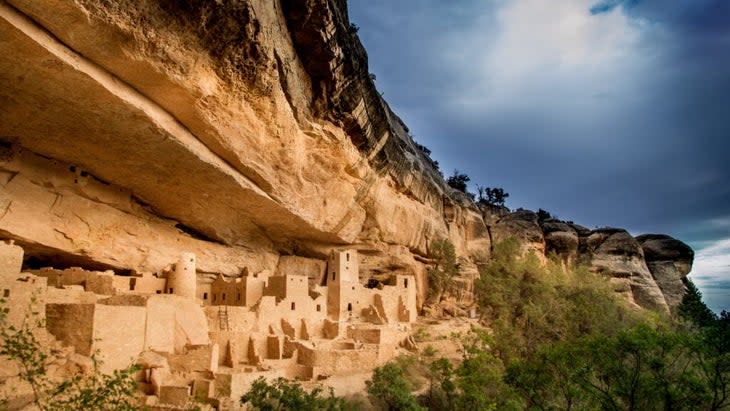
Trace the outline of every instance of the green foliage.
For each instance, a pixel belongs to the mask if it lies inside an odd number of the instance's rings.
[[[366,381],[367,391],[371,397],[373,403],[381,405],[385,409],[391,411],[419,411],[424,409],[417,402],[415,397],[411,393],[411,388],[405,376],[403,368],[398,364],[394,362],[389,362],[382,366],[375,369],[371,380]]]
[[[132,376],[140,369],[135,365],[123,370],[117,370],[111,375],[101,373],[98,368],[99,364],[93,356],[94,368],[91,374],[77,375],[70,379],[59,383],[50,379],[46,374],[46,363],[47,357],[35,334],[44,326],[41,321],[26,318],[21,326],[16,327],[8,323],[7,318],[9,311],[4,300],[0,300],[0,355],[16,362],[20,370],[19,378],[28,383],[34,392],[34,403],[39,410],[74,410],[125,411],[137,409],[135,395],[138,387]],[[33,298],[31,305],[35,302]]]
[[[437,350],[431,345],[429,344],[422,350],[421,355],[424,357],[433,357],[437,354]]]
[[[447,178],[447,184],[451,187],[464,193],[467,193],[467,184],[470,180],[469,176],[463,173],[459,172],[459,170],[454,170],[453,174]]]
[[[509,193],[505,192],[503,188],[493,188],[489,187],[477,186],[477,202],[481,204],[485,204],[497,206],[504,206],[505,200],[509,197]]]
[[[710,310],[702,300],[702,294],[688,277],[682,280],[687,288],[687,291],[682,300],[678,308],[678,315],[684,319],[699,327],[706,327],[713,324],[717,320],[717,316]]]
[[[458,273],[458,268],[454,246],[448,239],[435,240],[431,245],[430,256],[434,262],[433,267],[428,270],[429,285],[428,290],[428,300],[435,302],[440,301],[442,295],[450,291],[454,284],[454,278]]]
[[[541,222],[544,221],[552,219],[554,217],[549,212],[540,208],[537,213],[538,220]]]
[[[456,387],[452,400],[458,409],[495,407],[499,409],[663,410],[726,409],[730,406],[730,315],[724,313],[718,318],[708,310],[695,287],[688,283],[689,292],[678,312],[683,317],[696,325],[689,329],[641,311],[630,309],[615,294],[607,281],[582,267],[567,267],[554,258],[542,263],[530,252],[522,258],[519,243],[511,239],[495,245],[493,259],[482,272],[475,291],[483,316],[494,332],[488,336],[473,335],[461,365],[456,370]]]
[[[305,391],[299,383],[288,381],[281,377],[270,383],[260,376],[253,384],[250,390],[240,398],[241,404],[248,404],[257,410],[264,411],[328,411],[347,410],[353,408],[344,399],[335,396],[331,387],[328,396],[323,395],[323,388],[317,387],[309,392]]]
[[[512,238],[495,245],[492,260],[481,272],[480,278],[476,283],[476,295],[484,317],[494,331],[494,340],[492,348],[505,362],[535,351],[544,345],[559,341],[572,339],[585,335],[597,333],[611,334],[619,329],[635,324],[641,316],[627,307],[625,303],[617,298],[607,281],[583,267],[566,268],[557,258],[552,258],[543,264],[532,251],[521,258],[519,243]]]
[[[505,385],[502,379],[504,368],[502,360],[494,355],[490,347],[493,343],[493,339],[483,330],[474,329],[464,340],[465,349],[462,361],[455,373],[457,390],[453,402],[457,410],[471,409],[484,410],[498,410],[514,409],[509,392],[509,387]]]
[[[642,323],[630,329],[622,330],[612,336],[600,335],[587,336],[571,342],[561,342],[542,349],[535,355],[512,363],[506,373],[506,380],[522,394],[528,407],[543,409],[600,409],[621,410],[625,409],[650,410],[721,409],[728,404],[717,400],[727,396],[727,387],[713,387],[713,380],[729,378],[728,369],[718,374],[708,374],[703,371],[703,364],[709,360],[702,352],[703,339],[700,335],[653,328]]]

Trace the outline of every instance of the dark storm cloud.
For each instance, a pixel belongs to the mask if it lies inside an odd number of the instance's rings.
[[[722,32],[727,33],[730,29],[728,22],[730,15],[730,3],[726,0],[677,0],[669,2],[664,2],[641,0],[606,0],[595,4],[590,8],[590,12],[595,15],[609,12],[618,7],[622,7],[625,13],[633,17],[643,18],[669,26],[674,30],[699,33],[715,33]]]
[[[419,142],[429,147],[447,175],[456,167],[470,175],[473,183],[504,187],[510,194],[510,207],[544,208],[565,219],[591,227],[608,225],[624,227],[634,233],[663,232],[683,239],[699,250],[730,237],[730,0],[675,0],[668,2],[637,0],[591,2],[584,0],[531,0],[452,2],[430,1],[350,0],[351,19],[361,27],[359,34],[369,53],[371,70],[377,75],[377,85],[397,113],[402,116]],[[713,271],[718,287],[730,274],[730,269],[720,264]]]

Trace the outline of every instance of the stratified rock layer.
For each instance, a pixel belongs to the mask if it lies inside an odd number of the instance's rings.
[[[686,254],[670,273],[671,255],[644,262],[645,250],[625,232],[593,232],[571,224],[539,221],[534,213],[523,211],[512,214],[498,207],[485,213],[464,195],[448,187],[431,160],[415,145],[402,121],[392,112],[370,79],[366,53],[348,19],[346,3],[340,0],[244,1],[8,0],[0,2],[0,187],[0,238],[13,239],[25,248],[28,269],[46,265],[149,273],[162,271],[182,251],[196,253],[201,277],[238,276],[247,268],[256,272],[301,264],[314,273],[332,248],[354,247],[363,255],[362,281],[396,273],[416,276],[419,305],[426,298],[429,245],[438,238],[449,238],[455,245],[461,270],[459,299],[467,305],[478,265],[488,262],[493,242],[514,236],[541,254],[555,252],[570,260],[589,259],[596,269],[611,273],[639,305],[665,310],[661,291],[672,294],[670,306],[681,293],[673,278],[686,274]]]

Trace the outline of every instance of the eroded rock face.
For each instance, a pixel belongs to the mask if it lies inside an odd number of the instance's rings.
[[[527,210],[520,210],[506,215],[484,219],[492,224],[489,228],[496,242],[513,236],[522,244],[523,250],[533,250],[547,256],[554,253],[566,263],[586,264],[594,271],[606,275],[614,286],[615,291],[624,295],[630,301],[642,307],[666,313],[679,304],[685,291],[682,279],[690,272],[693,256],[692,249],[680,241],[665,235],[643,235],[635,238],[623,229],[605,228],[593,230],[571,223],[552,219],[540,221],[535,213]]]
[[[578,253],[579,243],[579,234],[574,225],[557,221],[541,222],[540,226],[543,232],[545,241],[545,251],[547,254],[554,253],[562,257],[567,262],[575,262]]]
[[[0,238],[14,239],[26,249],[26,266],[80,266],[89,269],[159,272],[183,250],[197,254],[199,276],[238,276],[246,269],[272,272],[305,263],[314,278],[330,249],[351,246],[363,253],[364,280],[396,273],[416,276],[419,306],[426,298],[429,247],[435,239],[449,238],[456,248],[462,273],[457,299],[468,303],[478,265],[488,262],[493,242],[513,236],[540,255],[554,252],[569,260],[587,259],[619,280],[640,305],[664,308],[648,273],[650,268],[665,292],[679,294],[675,279],[689,266],[661,256],[643,265],[642,248],[631,242],[626,233],[594,233],[577,225],[539,221],[535,213],[495,207],[477,208],[467,197],[447,186],[432,161],[415,145],[402,121],[389,108],[370,79],[366,53],[348,19],[344,0],[248,1],[227,2],[185,1],[10,0],[0,3],[0,205]]]
[[[538,222],[537,214],[528,210],[519,210],[501,217],[491,229],[494,242],[499,242],[511,237],[517,239],[521,244],[524,251],[532,250],[541,256],[545,254],[545,240],[543,232]]]
[[[640,306],[659,311],[668,312],[668,307],[660,288],[654,280],[647,266],[641,246],[629,233],[621,229],[608,228],[595,230],[586,238],[585,256],[590,262],[591,267],[598,272],[608,275],[618,285],[617,290],[623,291],[625,287],[629,288],[634,302]]]
[[[686,291],[683,280],[691,270],[694,254],[693,250],[683,242],[666,235],[646,234],[636,238],[642,247],[647,265],[663,294],[670,308],[675,308],[680,304]]]
[[[468,215],[451,222],[444,216],[444,199],[452,195],[430,161],[416,148],[405,127],[383,101],[368,75],[366,54],[348,23],[344,2],[312,1],[288,2],[251,1],[227,3],[155,1],[115,2],[55,0],[50,3],[16,0],[0,6],[0,35],[4,52],[0,60],[2,115],[0,138],[7,153],[1,162],[0,234],[16,239],[32,251],[28,255],[62,253],[68,264],[139,271],[159,271],[177,248],[197,253],[202,272],[236,275],[244,268],[276,270],[278,254],[359,243],[378,249],[401,245],[411,255],[425,256],[432,240],[449,236],[464,251],[484,259],[480,222]],[[44,160],[49,173],[39,174],[34,169]]]

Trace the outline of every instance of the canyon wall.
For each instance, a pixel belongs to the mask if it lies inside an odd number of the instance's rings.
[[[568,255],[591,255],[587,262],[628,280],[628,293],[638,305],[662,309],[675,304],[683,289],[675,280],[654,280],[660,270],[672,278],[683,277],[691,264],[691,255],[654,252],[658,238],[635,239],[624,232],[585,232],[572,227],[556,227],[506,215],[485,214],[464,195],[448,187],[432,161],[413,142],[406,127],[380,96],[368,72],[367,55],[348,19],[344,0],[246,1],[158,0],[0,0],[0,183],[0,239],[12,239],[26,250],[26,268],[50,266],[146,273],[163,271],[182,251],[196,253],[199,277],[238,276],[245,270],[277,272],[282,255],[324,260],[332,248],[357,248],[363,279],[384,274],[415,275],[420,306],[426,297],[429,245],[438,238],[448,238],[455,244],[463,277],[473,279],[479,265],[488,261],[493,240],[516,235],[542,252],[562,246]],[[661,292],[675,294],[665,301]]]

